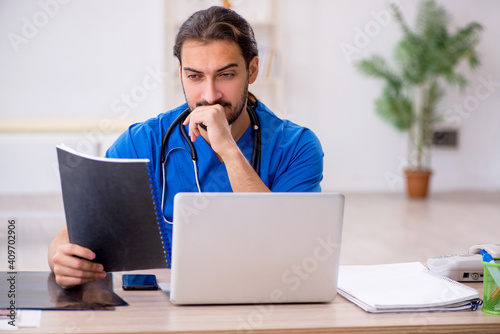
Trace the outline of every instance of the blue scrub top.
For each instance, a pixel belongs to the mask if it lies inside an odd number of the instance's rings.
[[[297,125],[287,120],[283,120],[274,115],[262,102],[258,101],[254,107],[261,126],[261,171],[260,176],[265,185],[273,192],[320,192],[323,168],[323,152],[319,140],[311,130]],[[161,195],[163,187],[160,157],[162,140],[171,123],[187,108],[187,104],[184,105],[143,122],[131,125],[115,142],[107,151],[106,157],[119,158],[143,158],[150,159],[156,183]],[[175,129],[169,139],[165,152],[171,151],[165,164],[166,182],[165,204],[163,210],[166,220],[172,221],[174,196],[179,192],[198,192],[189,147],[178,129]],[[205,140],[200,135],[194,143],[198,156],[198,164],[200,185],[202,192],[231,192],[232,190],[224,163],[220,162],[217,156]],[[250,163],[253,150],[253,136],[250,125],[237,144]],[[167,224],[166,229],[171,244],[172,225]],[[167,253],[172,254],[170,248]]]

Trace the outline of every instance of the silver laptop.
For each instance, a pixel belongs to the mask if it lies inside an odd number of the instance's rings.
[[[162,287],[174,304],[215,304],[325,302],[332,301],[336,295],[344,201],[343,195],[330,193],[178,193],[174,200],[171,285]]]

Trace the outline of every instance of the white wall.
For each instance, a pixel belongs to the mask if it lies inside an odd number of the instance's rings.
[[[379,118],[374,111],[374,101],[381,92],[382,82],[365,77],[355,70],[353,63],[374,54],[380,54],[387,58],[392,57],[392,50],[401,36],[399,26],[392,15],[387,16],[388,3],[384,0],[329,1],[324,0],[310,0],[305,6],[303,1],[283,1],[282,19],[284,24],[286,55],[286,111],[298,122],[313,128],[322,141],[325,153],[325,178],[323,184],[324,190],[357,191],[403,191],[404,185],[400,176],[407,157],[406,134],[399,133]],[[471,73],[464,65],[470,84],[462,96],[458,90],[451,90],[440,106],[449,116],[450,122],[459,129],[459,145],[457,149],[435,149],[432,158],[433,176],[431,188],[435,191],[462,189],[500,190],[500,109],[500,46],[498,42],[500,2],[493,0],[438,0],[452,16],[453,25],[461,27],[475,20],[485,27],[478,48],[483,66]],[[398,3],[412,27],[416,11],[417,0],[405,0]],[[487,91],[480,78],[493,81],[492,92]],[[356,48],[357,53],[348,54],[341,51],[349,45]],[[461,112],[456,108],[456,104],[465,106]],[[366,29],[370,33],[363,39]]]
[[[0,0],[0,116],[64,116],[127,117],[142,120],[162,112],[169,103],[165,99],[166,82],[172,78],[163,71],[166,61],[171,61],[171,46],[164,43],[166,21],[162,0],[84,0],[32,0],[16,1]],[[378,117],[373,110],[373,102],[380,92],[383,83],[364,77],[354,69],[353,61],[377,53],[390,57],[393,47],[401,35],[392,17],[380,24],[373,15],[389,8],[385,0],[332,1],[328,0],[283,0],[281,14],[284,36],[286,76],[285,81],[286,113],[293,121],[311,127],[321,139],[325,153],[324,190],[355,191],[402,191],[401,167],[406,157],[406,135],[397,132]],[[453,111],[453,105],[477,101],[478,105],[461,114],[452,113],[453,122],[459,126],[460,138],[459,147],[453,150],[435,149],[433,156],[434,173],[432,187],[434,191],[458,189],[500,190],[500,85],[496,84],[488,97],[474,100],[476,89],[481,89],[481,78],[491,78],[495,83],[500,82],[500,47],[498,43],[500,2],[493,0],[440,0],[452,15],[454,25],[461,26],[472,21],[479,21],[485,27],[479,48],[483,65],[475,72],[468,72],[470,85],[463,95],[453,89],[442,104],[442,109]],[[52,146],[61,141],[71,141],[76,145],[89,142],[84,135],[0,135],[0,193],[59,192],[60,186],[52,166],[56,159]],[[380,27],[362,47],[356,39],[359,29],[376,28]],[[403,12],[413,22],[417,0],[400,1]],[[350,63],[340,48],[347,44],[359,47],[359,53]],[[13,34],[20,36],[17,52],[11,41]],[[106,132],[105,147],[117,134]]]
[[[161,0],[149,0],[146,7],[142,1],[96,0],[42,0],[16,1],[0,0],[0,27],[2,35],[0,41],[2,68],[0,86],[1,95],[0,113],[33,116],[95,115],[100,116],[126,113],[120,111],[125,104],[113,103],[115,99],[122,100],[122,95],[132,95],[134,87],[142,84],[142,80],[150,71],[163,68],[164,55],[163,36],[163,8]],[[138,90],[131,99],[130,115],[138,119],[157,114],[148,109],[156,109],[162,98],[161,88],[148,91],[143,101]]]
[[[56,117],[110,119],[117,122],[124,119],[141,120],[154,116],[165,110],[164,88],[168,79],[164,69],[164,9],[162,0],[148,0],[146,4],[138,0],[32,0],[16,1],[0,0],[0,117],[46,117]],[[0,134],[0,193],[32,193],[61,192],[58,177],[53,166],[56,161],[55,145],[63,142],[90,154],[96,154],[98,142],[107,147],[119,134],[109,128],[103,129],[99,128],[92,133],[56,134]]]

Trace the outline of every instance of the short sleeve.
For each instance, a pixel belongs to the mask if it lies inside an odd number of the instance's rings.
[[[324,154],[319,140],[313,132],[308,129],[304,129],[298,136],[296,143],[291,150],[288,162],[285,166],[281,168],[279,175],[276,175],[275,179],[271,186],[272,192],[320,192],[321,188],[320,183],[323,178],[323,158]]]
[[[154,160],[151,147],[153,139],[150,128],[142,123],[138,123],[132,125],[123,133],[117,139],[108,149],[105,156],[111,158],[131,158],[129,159],[144,158]]]

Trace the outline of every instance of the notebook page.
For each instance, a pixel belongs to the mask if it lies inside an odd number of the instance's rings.
[[[376,309],[414,308],[446,305],[480,297],[477,291],[462,284],[431,273],[419,262],[407,263],[380,265],[340,266],[338,288]]]

